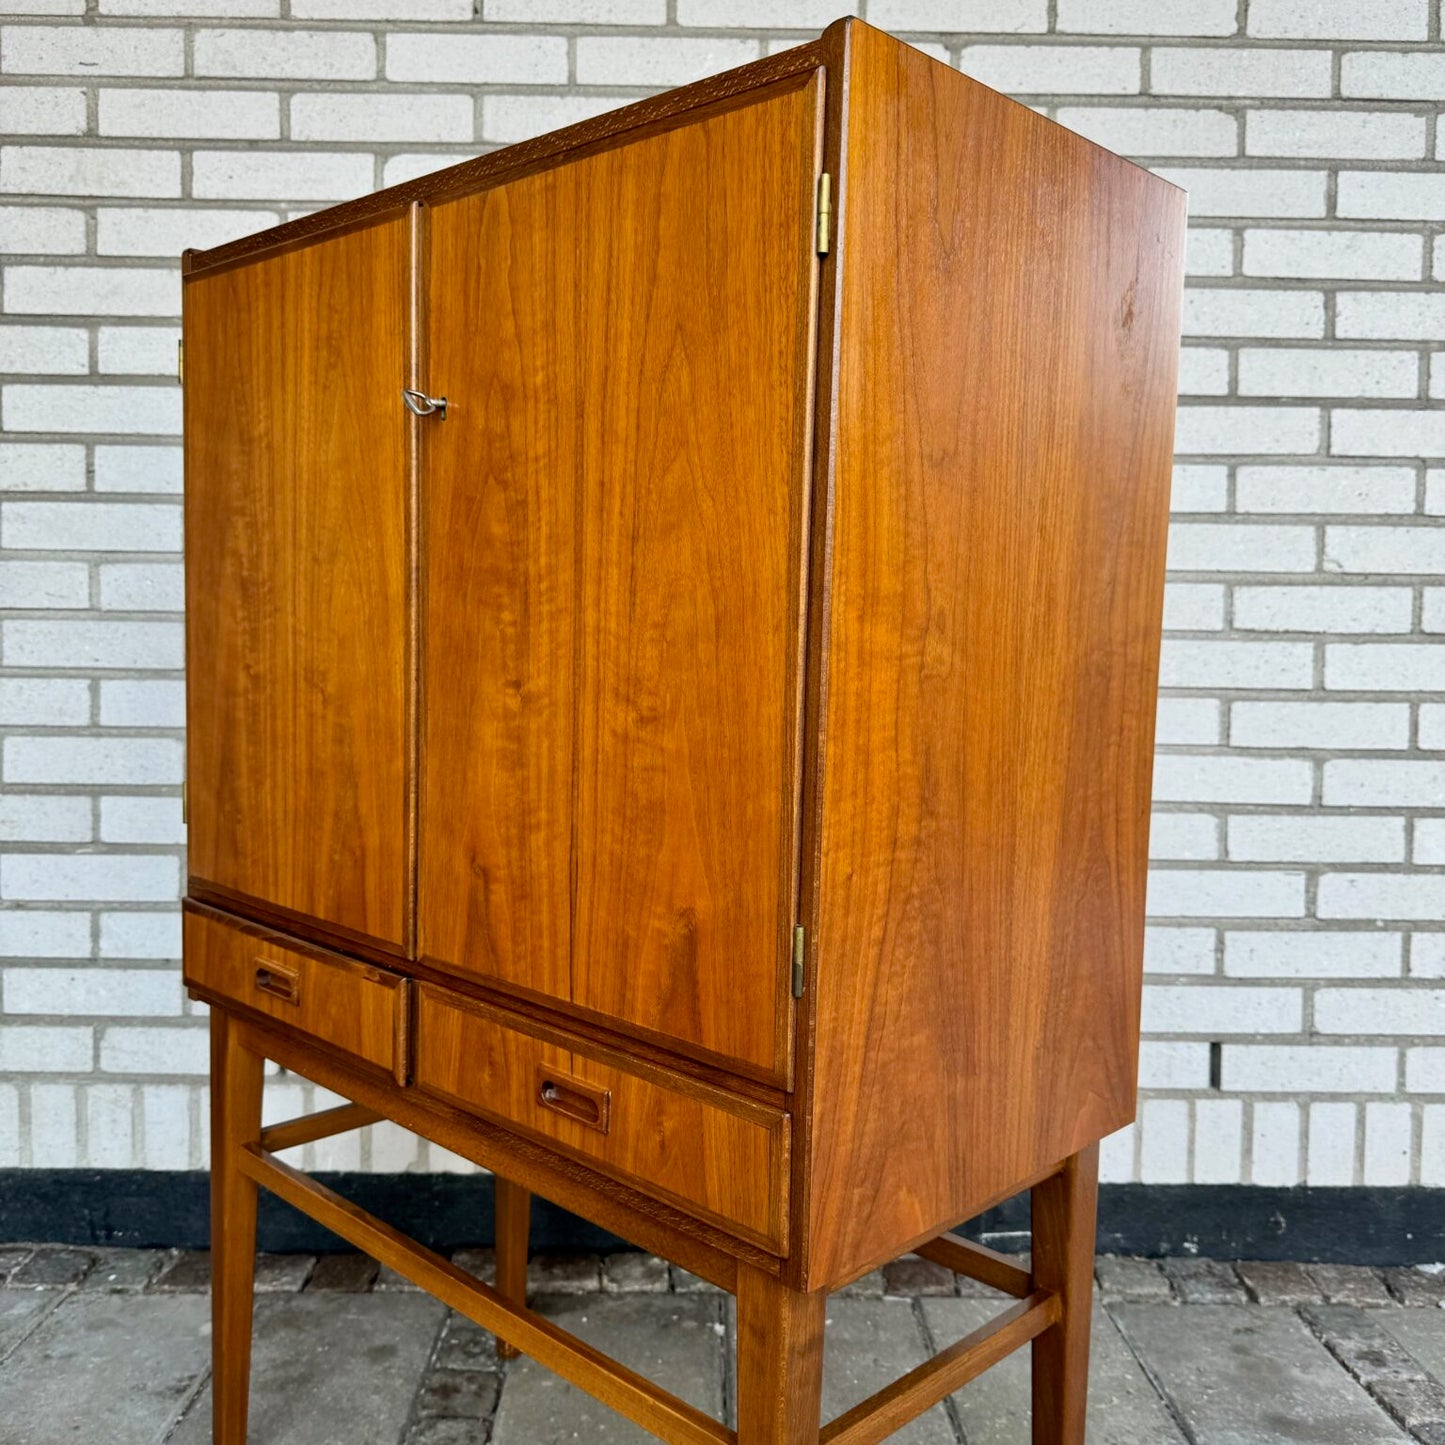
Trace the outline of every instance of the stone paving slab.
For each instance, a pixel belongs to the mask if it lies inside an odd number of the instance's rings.
[[[32,1256],[33,1250],[29,1245],[8,1245],[0,1247],[0,1283],[7,1282],[12,1273]]]
[[[928,1344],[912,1301],[894,1298],[836,1297],[829,1300],[826,1315],[822,1417],[826,1422],[900,1377],[929,1357]],[[889,1439],[899,1445],[953,1445],[957,1438],[944,1406],[940,1405],[914,1420]]]
[[[552,1294],[533,1302],[537,1311],[712,1416],[722,1419],[724,1396],[724,1330],[720,1298],[708,1296],[637,1295],[584,1298]],[[490,1445],[656,1445],[652,1436],[525,1356],[509,1365]]]
[[[1101,1305],[1095,1305],[1091,1343],[1088,1445],[1183,1445],[1184,1439],[1136,1358]],[[968,1445],[1030,1445],[1031,1397],[1030,1353],[1027,1348],[1006,1358],[951,1397]],[[944,1347],[996,1316],[1010,1301],[989,1304],[980,1300],[923,1300],[922,1311],[937,1348]]]
[[[5,1445],[155,1445],[184,1407],[207,1367],[209,1358],[209,1300],[200,1296],[170,1298],[98,1293],[68,1295],[9,1357],[0,1376],[0,1417]]]
[[[1301,1317],[1348,1372],[1369,1389],[1385,1381],[1419,1380],[1426,1373],[1407,1350],[1374,1320],[1356,1306],[1337,1304],[1311,1304],[1301,1309]]]
[[[256,1303],[249,1438],[267,1445],[396,1445],[410,1417],[413,1401],[446,1309],[423,1294],[359,1295],[336,1293],[262,1296]],[[168,1445],[210,1445],[212,1418],[211,1387],[207,1383]]]
[[[1445,1384],[1445,1309],[1436,1308],[1416,1309],[1397,1309],[1371,1310],[1366,1313],[1398,1341],[1422,1368],[1440,1382]]]
[[[1420,1445],[1445,1445],[1445,1293],[1439,1271],[1106,1258],[1097,1261],[1100,1288],[1091,1364],[1090,1445]],[[258,1268],[257,1344],[252,1439],[272,1445],[638,1445],[651,1438],[529,1361],[500,1362],[491,1336],[357,1255],[261,1257]],[[203,1444],[210,1440],[208,1257],[202,1253],[22,1245],[0,1248],[0,1360],[0,1445]],[[531,1280],[536,1307],[719,1418],[732,1418],[734,1328],[731,1298],[646,1254],[534,1259]],[[823,1416],[829,1419],[1007,1306],[966,1281],[952,1295],[944,1278],[914,1262],[875,1272],[829,1300]],[[1023,1350],[896,1435],[901,1445],[1027,1445],[1030,1356]],[[485,1278],[493,1271],[491,1250],[465,1250],[455,1261]]]
[[[7,1291],[0,1295],[0,1362],[6,1357],[49,1311],[57,1307],[67,1296],[56,1290],[28,1290],[26,1291]],[[4,1378],[0,1376],[0,1400],[4,1394]]]
[[[1184,1424],[1193,1445],[1391,1445],[1409,1439],[1335,1361],[1294,1312],[1283,1307],[1204,1305],[1177,1307],[1123,1303],[1112,1310],[1122,1332]]]
[[[1390,1414],[1419,1439],[1433,1439],[1445,1434],[1445,1388],[1432,1378],[1404,1381],[1384,1381],[1372,1387],[1373,1393]]]

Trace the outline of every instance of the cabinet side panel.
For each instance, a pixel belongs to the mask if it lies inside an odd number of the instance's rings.
[[[810,1160],[809,1285],[838,1282],[950,1224],[1133,1117],[1152,745],[1176,372],[1184,208],[1182,192],[861,24],[852,35],[829,656],[817,927],[816,1065]]]
[[[409,233],[405,217],[188,282],[185,287],[189,870],[196,881],[398,948],[404,947],[408,893],[407,524],[407,417],[399,396],[406,379]]]

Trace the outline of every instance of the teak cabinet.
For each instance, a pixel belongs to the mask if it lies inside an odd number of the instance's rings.
[[[874,1442],[1015,1347],[1033,1341],[1037,1441],[1082,1442],[1098,1139],[1133,1118],[1150,777],[1185,209],[1178,189],[858,21],[840,21],[811,45],[210,251],[186,254],[184,294],[190,857],[185,980],[213,1011],[217,1441],[244,1440],[256,1187],[263,1184],[669,1441]],[[527,1210],[536,1191],[738,1294],[738,1415],[735,1433],[596,1354],[524,1305]],[[276,1158],[285,1147],[386,1116],[478,1161],[496,1174],[497,1286],[483,1286]],[[820,1348],[826,1293],[912,1248],[1019,1298],[996,1322],[819,1431]],[[354,1101],[327,1114],[260,1129],[260,1079],[267,1057]],[[947,1231],[1026,1187],[1034,1194],[1030,1269]]]

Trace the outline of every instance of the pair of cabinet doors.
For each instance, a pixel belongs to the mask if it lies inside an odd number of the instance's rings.
[[[817,266],[812,227],[822,139],[820,74],[761,90],[728,107],[381,221],[186,279],[185,306],[191,892],[369,951],[421,962],[645,1032],[759,1078],[786,1080],[791,1038],[790,942],[795,914]],[[413,417],[402,401],[406,386],[446,398],[445,416]]]

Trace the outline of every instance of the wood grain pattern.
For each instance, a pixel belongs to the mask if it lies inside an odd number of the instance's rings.
[[[976,1242],[954,1234],[945,1234],[915,1249],[919,1256],[939,1264],[955,1273],[986,1284],[1002,1292],[1023,1299],[1033,1291],[1034,1282],[1030,1270],[1019,1265],[1016,1259]]]
[[[1085,1445],[1098,1187],[1098,1144],[1093,1144],[1069,1159],[1057,1174],[1035,1186],[1031,1192],[1032,1270],[1037,1288],[1051,1291],[1061,1304],[1058,1321],[1034,1341],[1032,1365],[1032,1438],[1036,1445]]]
[[[776,1276],[780,1267],[777,1256],[688,1212],[612,1178],[561,1151],[413,1088],[401,1089],[345,1056],[287,1030],[260,1016],[236,1016],[236,1030],[248,1047],[337,1094],[378,1110],[402,1126],[526,1187],[533,1193],[575,1212],[643,1249],[662,1255],[721,1289],[734,1289],[738,1261]]]
[[[191,874],[229,891],[337,925],[400,950],[405,947],[409,893],[407,789],[412,759],[407,704],[407,423],[398,392],[406,379],[409,231],[404,218],[213,276],[190,279],[184,288],[187,590],[189,853]]]
[[[1169,185],[853,20],[803,50],[187,260],[187,508],[193,888],[185,919],[187,984],[216,1007],[218,1339],[222,1439],[241,1441],[255,1182],[265,1184],[669,1439],[727,1441],[733,1434],[566,1337],[524,1309],[527,1218],[533,1190],[739,1294],[738,1445],[817,1445],[824,1293],[910,1247],[1025,1297],[1007,1314],[823,1429],[839,1445],[873,1442],[1011,1349],[1035,1337],[1035,1438],[1082,1442],[1097,1139],[1133,1113],[1147,816],[1181,267],[1183,198]],[[272,1158],[255,1140],[262,1052],[356,1103],[266,1132],[273,1143],[387,1116],[498,1173],[498,1288],[486,1289]],[[993,1202],[1034,1187],[1034,1272],[942,1231]],[[811,241],[819,169],[834,175],[835,234],[821,265]],[[407,420],[400,385],[448,396],[447,419]],[[809,937],[801,1010],[788,990],[792,924]],[[418,1087],[405,1087],[413,1023]]]
[[[211,1057],[211,1217],[213,1438],[217,1445],[246,1445],[254,1294],[254,1258],[258,1200],[256,1184],[239,1168],[239,1152],[260,1133],[263,1068],[262,1056],[245,1047],[234,1022],[224,1010],[216,1010],[209,1020]]]
[[[258,1136],[262,1147],[271,1152],[283,1152],[292,1148],[380,1122],[383,1117],[373,1110],[349,1103],[266,1126]]]
[[[815,354],[814,437],[810,524],[809,583],[805,624],[805,666],[802,704],[799,794],[798,925],[804,928],[802,995],[795,1003],[790,1107],[793,1123],[793,1177],[790,1184],[789,1215],[798,1223],[784,1278],[794,1288],[806,1288],[809,1256],[809,1214],[812,1186],[811,1157],[816,1073],[817,939],[822,823],[824,725],[828,672],[830,582],[837,438],[839,351],[841,340],[842,255],[848,181],[845,140],[848,109],[849,59],[856,22],[843,18],[827,28],[822,38],[828,82],[823,126],[824,168],[830,175],[834,213],[828,254],[821,258]]]
[[[426,390],[449,398],[447,419],[429,424],[425,435],[422,780],[418,931],[421,957],[564,1000],[569,996],[576,538],[576,417],[552,397],[549,377],[572,378],[577,370],[576,337],[560,298],[580,295],[573,248],[558,244],[557,213],[514,228],[507,219],[510,186],[429,213],[425,270],[427,330]]]
[[[764,1274],[742,1266],[737,1280],[737,1445],[817,1445],[821,1402],[826,1295],[801,1293]]]
[[[577,1003],[786,1077],[788,1069],[796,750],[815,259],[810,240],[818,159],[820,78],[772,87],[756,103],[587,162],[596,234],[604,233],[603,210],[614,215],[614,237],[590,258],[585,294],[609,299],[596,336],[582,520],[573,987]]]
[[[410,983],[399,975],[337,955],[326,957],[314,951],[299,951],[274,935],[263,939],[196,911],[187,911],[183,921],[184,978],[187,985],[212,997],[220,996],[383,1069],[403,1083],[407,1072],[407,1011]],[[269,974],[285,980],[290,998],[266,988]]]
[[[1177,189],[865,25],[850,26],[846,176],[839,240],[843,263],[826,684],[822,733],[822,828],[817,888],[815,1029],[806,1282],[835,1284],[972,1214],[984,1198],[1023,1181],[1133,1117],[1151,756],[1174,400],[1184,203]]]
[[[518,1306],[526,1306],[531,1206],[531,1192],[498,1174],[494,1179],[496,1288],[503,1297]],[[519,1352],[514,1345],[499,1339],[497,1343],[498,1354],[502,1359],[515,1358]]]
[[[436,208],[430,213],[428,386],[454,409],[427,433],[426,628],[421,945],[426,960],[539,993],[779,1078],[787,1076],[791,1009],[786,985],[793,906],[795,788],[814,273],[810,231],[817,166],[820,80],[781,82],[743,105]]]
[[[418,991],[416,1085],[422,1091],[480,1112],[564,1148],[594,1164],[781,1253],[786,1245],[781,1203],[788,1163],[788,1125],[784,1114],[654,1068],[642,1070],[615,1055],[599,1055],[552,1031],[545,1038],[515,1027],[499,1012],[423,984]],[[539,1095],[539,1079],[545,1077],[608,1095],[610,1116],[605,1130],[549,1107]]]

